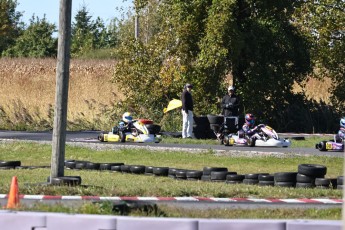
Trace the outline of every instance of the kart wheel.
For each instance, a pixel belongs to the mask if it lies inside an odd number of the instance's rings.
[[[227,136],[225,136],[223,140],[222,140],[224,145],[227,146],[231,145],[229,143],[229,137]]]
[[[326,148],[326,141],[321,141],[318,145],[318,149],[321,151],[327,151]]]
[[[255,147],[255,139],[251,138],[248,138],[247,141],[248,146],[253,147]]]
[[[125,142],[126,140],[126,134],[125,133],[121,131],[120,133],[119,131],[120,140],[121,142]]]

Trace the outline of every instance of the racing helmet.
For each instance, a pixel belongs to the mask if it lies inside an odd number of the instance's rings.
[[[255,119],[254,115],[249,113],[250,114],[246,114],[245,117],[245,123],[248,125],[254,125],[255,123]]]
[[[130,112],[125,112],[122,117],[122,120],[127,123],[131,121],[132,121],[133,118],[132,117]]]
[[[340,127],[345,128],[345,117],[344,117],[340,119]]]

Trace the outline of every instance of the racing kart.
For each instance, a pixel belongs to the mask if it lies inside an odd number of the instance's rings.
[[[98,140],[102,142],[136,142],[140,143],[149,142],[159,143],[161,141],[159,133],[161,128],[159,125],[153,123],[153,121],[148,119],[140,119],[132,121],[130,127],[118,126],[114,127],[113,130],[107,133],[99,133]]]
[[[280,138],[274,129],[269,126],[263,124],[259,124],[257,132],[254,135],[250,137],[243,133],[239,131],[236,135],[229,134],[229,135],[224,136],[223,142],[225,146],[230,146],[235,145],[246,146],[255,147],[253,146],[264,147],[290,147],[291,143],[289,139]]]
[[[322,141],[316,144],[315,147],[315,148],[320,150],[321,151],[344,151],[344,141],[338,142],[337,142],[333,140],[328,140],[330,141]]]

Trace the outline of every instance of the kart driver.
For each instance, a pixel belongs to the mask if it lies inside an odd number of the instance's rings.
[[[119,125],[113,128],[113,133],[115,134],[119,132],[120,131],[126,132],[130,132],[133,124],[133,118],[130,112],[125,112],[122,116],[122,120],[117,124]]]
[[[242,127],[242,130],[239,131],[239,135],[243,137],[245,133],[249,138],[254,139],[260,139],[260,137],[257,133],[259,128],[261,128],[261,126],[255,126],[255,117],[254,115],[249,113],[245,115],[245,123]]]
[[[334,140],[335,138],[335,142],[340,143],[345,140],[345,117],[344,117],[340,119],[340,129],[337,134],[336,133]]]

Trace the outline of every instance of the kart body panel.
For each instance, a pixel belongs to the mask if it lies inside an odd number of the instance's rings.
[[[144,134],[134,135],[131,133],[126,133],[125,143],[126,142],[135,142],[139,143],[152,142],[156,143],[160,142],[160,138],[153,134]],[[105,142],[120,142],[121,140],[120,135],[116,134],[114,134],[111,132],[108,133],[104,134],[103,133],[103,137],[102,141]]]
[[[291,143],[289,139],[277,138],[279,139],[270,138],[266,140],[258,139],[255,142],[255,146],[260,147],[290,147],[291,145]],[[233,138],[234,142],[233,140],[234,145],[238,145],[247,146],[248,144],[247,139],[245,138],[241,138],[237,135],[233,135],[229,138]]]
[[[316,144],[315,148],[320,150],[321,151],[344,151],[344,142],[336,142],[331,140],[329,141],[322,141]]]

